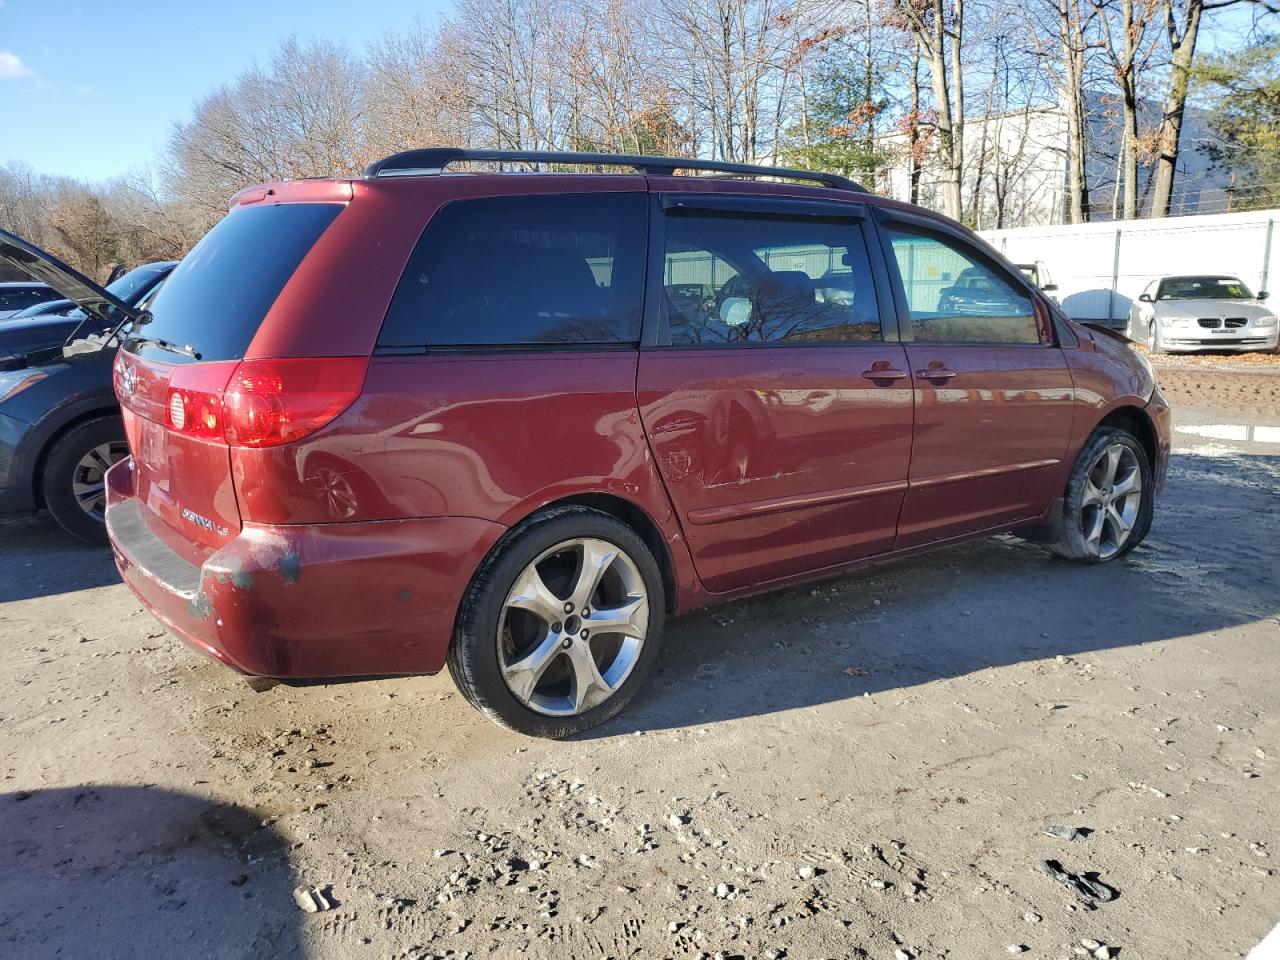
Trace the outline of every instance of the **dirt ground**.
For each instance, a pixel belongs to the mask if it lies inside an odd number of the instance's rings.
[[[895,958],[1244,957],[1280,920],[1280,404],[1205,402],[1220,393],[1173,378],[1167,386],[1178,411],[1177,451],[1151,539],[1128,559],[1105,568],[1076,567],[1011,538],[980,542],[823,584],[700,612],[671,624],[658,674],[619,721],[571,743],[526,740],[495,727],[466,707],[445,676],[251,692],[240,680],[169,638],[118,583],[106,552],[77,546],[44,521],[0,526],[0,637],[7,659],[0,689],[0,956],[124,958],[716,957]],[[1091,881],[1105,901],[1079,898],[1039,868],[1047,860]],[[1045,834],[1047,826],[1079,828],[1075,840]]]

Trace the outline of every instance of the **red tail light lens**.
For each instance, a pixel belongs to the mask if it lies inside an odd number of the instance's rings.
[[[179,432],[207,439],[222,440],[224,434],[223,391],[238,363],[233,361],[203,364],[193,364],[176,367],[168,380],[167,418],[170,427]]]
[[[223,393],[224,433],[227,442],[233,446],[264,447],[288,443],[309,435],[330,422],[348,407],[360,393],[367,372],[368,358],[338,357],[258,360],[244,361],[235,370]]]
[[[258,360],[190,364],[175,368],[169,380],[167,419],[171,429],[187,435],[226,442],[232,446],[265,447],[287,443],[309,435],[333,420],[358,397],[369,366],[367,358],[342,357]]]

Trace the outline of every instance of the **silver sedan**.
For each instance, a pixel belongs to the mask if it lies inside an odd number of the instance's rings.
[[[1208,349],[1238,351],[1272,351],[1277,349],[1278,337],[1277,316],[1265,305],[1266,291],[1254,294],[1236,277],[1204,275],[1168,277],[1151,282],[1131,308],[1125,334],[1131,341],[1144,342],[1152,353],[1182,352]]]

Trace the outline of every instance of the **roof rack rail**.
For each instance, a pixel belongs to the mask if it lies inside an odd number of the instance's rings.
[[[394,176],[428,176],[441,174],[447,166],[462,161],[517,162],[536,164],[590,165],[631,167],[647,175],[672,175],[679,171],[703,171],[743,176],[764,176],[815,182],[830,188],[863,193],[868,192],[863,186],[843,176],[826,172],[726,162],[653,156],[602,153],[448,148],[424,148],[403,151],[374,162],[365,169],[365,177],[370,179]]]

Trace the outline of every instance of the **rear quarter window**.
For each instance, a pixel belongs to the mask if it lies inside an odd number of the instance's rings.
[[[241,360],[264,318],[284,286],[319,237],[344,208],[340,203],[255,205],[236,208],[206,234],[173,271],[150,305],[153,320],[136,332],[143,336],[193,348],[201,360]]]
[[[451,201],[435,214],[415,248],[394,297],[378,341],[380,347],[467,347],[635,343],[639,340],[646,228],[645,195],[605,193],[488,198]]]

